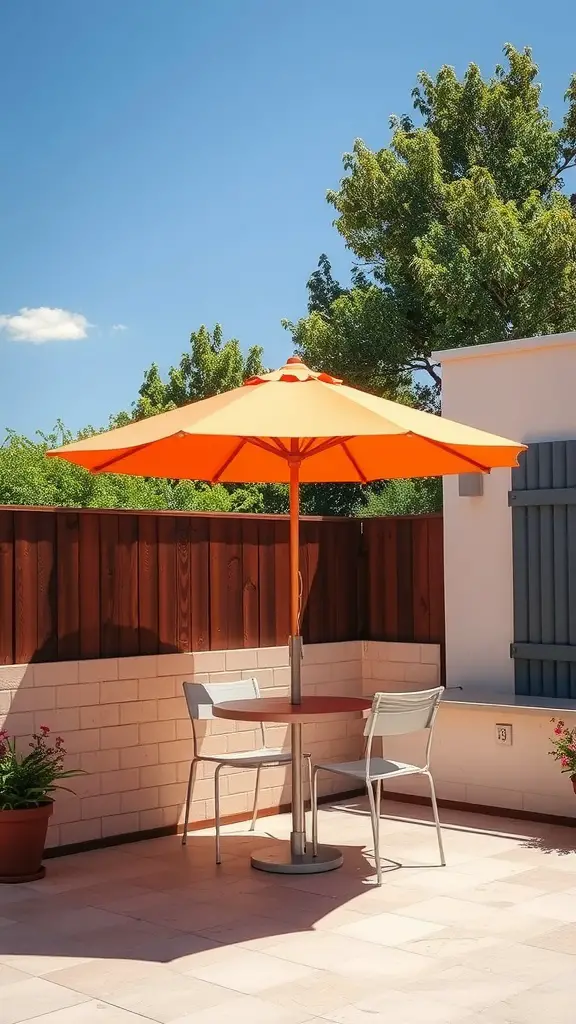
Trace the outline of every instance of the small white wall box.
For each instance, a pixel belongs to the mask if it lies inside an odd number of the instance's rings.
[[[512,746],[512,724],[504,724],[500,723],[495,725],[496,733],[496,741],[498,745],[503,745]]]
[[[479,497],[483,495],[484,487],[484,474],[479,472],[473,473],[460,474],[458,478],[458,492],[460,497]]]

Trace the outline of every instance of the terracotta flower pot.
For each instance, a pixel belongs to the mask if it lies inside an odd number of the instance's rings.
[[[45,870],[41,863],[44,849],[49,818],[53,811],[53,802],[49,801],[37,807],[15,810],[0,810],[0,883],[22,883],[36,880],[44,876]]]

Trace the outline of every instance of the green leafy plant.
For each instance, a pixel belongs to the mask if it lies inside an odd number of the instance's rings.
[[[37,807],[50,801],[54,792],[60,789],[70,792],[65,786],[60,785],[60,781],[84,774],[81,770],[65,769],[64,764],[66,753],[62,737],[58,736],[53,743],[49,737],[50,731],[49,726],[40,726],[40,734],[34,734],[29,746],[32,748],[30,753],[22,754],[17,751],[15,739],[9,737],[6,731],[0,731],[0,810],[13,810]]]
[[[563,721],[552,718],[551,721],[555,725],[553,737],[551,739],[554,748],[548,752],[556,760],[560,762],[561,768],[561,772],[568,774],[572,777],[576,775],[576,728],[568,728]]]

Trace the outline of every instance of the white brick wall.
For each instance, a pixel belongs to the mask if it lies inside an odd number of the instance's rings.
[[[0,724],[25,745],[31,733],[44,724],[65,738],[69,766],[82,768],[88,775],[71,781],[76,795],[62,794],[57,798],[49,834],[49,845],[64,845],[119,834],[176,825],[181,822],[192,747],[191,729],[182,689],[183,680],[223,682],[256,675],[264,695],[285,695],[289,684],[288,649],[284,647],[16,666],[0,666]],[[362,695],[391,684],[415,685],[439,679],[439,651],[425,645],[348,643],[306,646],[304,650],[303,685],[304,693]],[[305,726],[305,745],[315,759],[354,759],[361,755],[362,743],[362,720],[328,719]],[[205,751],[214,753],[247,749],[261,740],[253,724],[214,720],[200,725]],[[222,772],[222,815],[247,815],[251,806],[255,778],[253,772]],[[200,825],[214,816],[212,765],[199,765],[190,823]],[[290,769],[268,769],[262,774],[262,809],[273,809],[290,801]],[[272,746],[285,746],[288,740],[288,726],[272,724],[266,727],[267,743]],[[343,790],[343,779],[321,778],[325,791]]]

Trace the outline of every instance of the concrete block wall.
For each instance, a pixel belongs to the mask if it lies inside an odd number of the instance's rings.
[[[576,817],[576,800],[569,777],[561,774],[558,764],[549,756],[552,710],[452,702],[447,695],[441,704],[436,723],[431,762],[438,798],[478,806],[564,817]],[[365,695],[371,695],[377,691],[434,687],[440,680],[440,649],[434,645],[392,644],[369,643],[364,645],[363,685]],[[413,763],[423,763],[424,735],[388,738],[385,749],[388,756]],[[396,793],[429,798],[428,782],[423,776],[396,778],[389,788]],[[500,746],[496,739],[497,724],[507,724],[512,726],[512,745]],[[555,715],[571,726],[576,725],[576,712],[558,711]]]
[[[290,683],[287,647],[273,648],[10,666],[0,666],[0,727],[17,737],[24,751],[31,734],[44,725],[63,737],[69,754],[66,765],[83,769],[87,773],[70,781],[75,795],[59,794],[49,830],[49,845],[60,846],[175,825],[181,823],[192,747],[191,727],[182,691],[183,680],[225,682],[255,675],[265,696],[286,695]],[[363,646],[357,642],[306,646],[303,667],[304,693],[363,694]],[[328,719],[305,726],[304,742],[314,759],[355,759],[361,750],[362,720]],[[204,750],[218,752],[245,749],[260,743],[259,726],[215,720],[202,724]],[[222,815],[250,815],[255,777],[254,772],[226,771],[221,775]],[[213,766],[199,765],[190,822],[199,825],[214,818]],[[290,772],[283,768],[263,770],[260,808],[274,809],[290,800]],[[271,746],[287,745],[288,726],[266,725],[266,743]],[[343,792],[343,780],[326,775],[322,780],[323,792]]]

